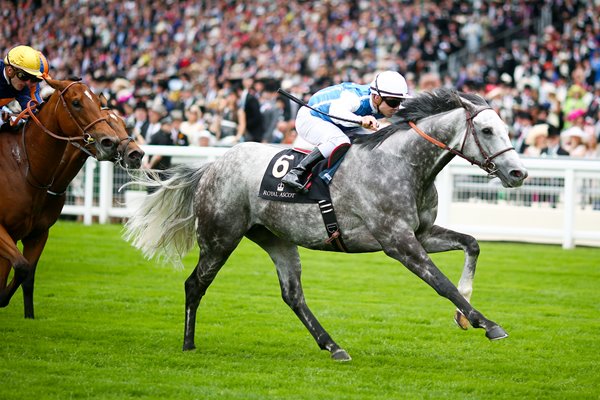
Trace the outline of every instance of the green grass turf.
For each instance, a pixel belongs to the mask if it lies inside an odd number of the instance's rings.
[[[183,282],[196,264],[197,250],[186,256],[184,272],[141,259],[140,253],[121,239],[121,225],[91,226],[61,222],[54,228],[38,269],[35,298],[36,320],[24,320],[20,290],[7,308],[0,310],[0,399],[151,399],[532,399],[598,399],[600,395],[600,248],[582,248],[566,251],[557,246],[504,243],[482,243],[472,302],[483,314],[502,325],[511,335],[506,339],[490,343],[481,329],[459,330],[451,319],[455,308],[402,266],[381,253],[357,255],[337,254],[302,250],[304,286],[308,304],[334,339],[354,357],[350,363],[337,363],[317,347],[309,333],[281,299],[275,270],[266,253],[245,239],[221,271],[200,305],[195,352],[182,352],[184,301]],[[439,267],[456,283],[462,268],[462,252],[432,255]]]

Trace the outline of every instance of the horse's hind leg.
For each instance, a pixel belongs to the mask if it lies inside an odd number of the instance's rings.
[[[20,285],[26,278],[30,270],[30,266],[28,262],[21,253],[12,239],[3,226],[0,226],[0,258],[4,259],[3,262],[8,262],[8,268],[2,268],[2,276],[7,276],[10,271],[10,266],[14,267],[14,275],[11,282],[6,286],[4,286],[6,281],[0,283],[2,283],[4,287],[0,287],[0,307],[6,307],[9,303],[12,297]]]
[[[183,351],[196,349],[194,340],[195,336],[195,329],[197,310],[199,306],[200,302],[206,291],[229,256],[233,251],[239,242],[239,239],[234,245],[224,248],[220,245],[211,247],[209,244],[201,245],[199,260],[194,270],[185,282],[185,294],[186,294],[184,338]]]
[[[480,251],[479,245],[476,239],[469,235],[454,231],[435,225],[426,237],[419,238],[425,250],[429,253],[435,253],[462,249],[465,254],[465,259],[462,273],[457,288],[460,293],[466,300],[470,302],[473,289],[473,281],[475,273],[477,261]],[[467,319],[461,311],[457,309],[455,315],[455,320],[459,327],[463,329],[468,329],[469,323]]]
[[[352,360],[348,353],[337,345],[318,321],[307,305],[305,299],[301,283],[301,265],[297,246],[289,242],[279,238],[263,227],[255,226],[245,235],[264,249],[270,256],[276,267],[281,288],[282,297],[285,302],[295,313],[309,331],[321,349],[329,351],[333,359],[340,361],[347,361]]]

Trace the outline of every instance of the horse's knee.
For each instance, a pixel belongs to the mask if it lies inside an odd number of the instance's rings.
[[[465,252],[471,256],[476,257],[478,257],[480,253],[480,247],[478,241],[473,237],[469,235],[466,235],[466,243]]]

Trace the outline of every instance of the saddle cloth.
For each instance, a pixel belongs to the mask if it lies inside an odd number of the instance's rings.
[[[307,185],[308,193],[300,193],[282,183],[281,180],[290,169],[298,165],[307,154],[306,152],[298,149],[286,149],[276,154],[270,162],[263,176],[259,192],[259,197],[269,200],[296,203],[313,203],[322,200],[330,200],[329,184],[333,178],[334,174],[350,145],[342,145],[337,147],[330,157],[320,162],[313,168],[312,172],[307,178],[309,182]]]

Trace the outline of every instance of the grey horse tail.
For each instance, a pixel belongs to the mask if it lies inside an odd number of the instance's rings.
[[[201,179],[210,164],[204,164],[200,166],[180,164],[166,171],[167,176],[162,179],[155,174],[147,173],[135,178],[134,184],[160,188],[153,193],[148,195],[125,224],[124,238],[141,251],[147,259],[157,258],[171,263],[177,267],[184,268],[181,260],[191,249],[195,243],[195,231],[194,195]]]

